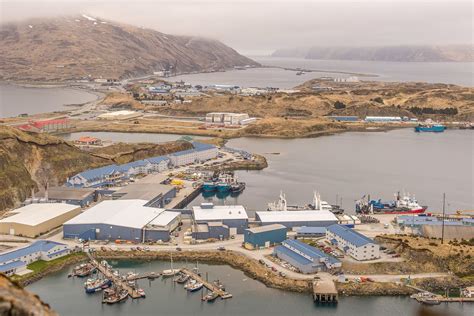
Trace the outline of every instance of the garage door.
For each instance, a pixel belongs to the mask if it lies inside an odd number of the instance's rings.
[[[229,233],[232,237],[232,235],[236,235],[237,233],[237,229],[236,227],[232,227],[229,229]]]

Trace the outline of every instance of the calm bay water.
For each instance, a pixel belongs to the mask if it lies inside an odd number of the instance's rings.
[[[72,133],[58,135],[62,138],[69,141],[76,140],[83,136],[89,136],[98,138],[103,141],[124,142],[131,143],[136,142],[140,142],[159,143],[178,140],[180,138],[185,135],[173,134],[167,134],[145,133],[132,133],[106,132],[78,132]],[[193,139],[205,139],[208,137],[192,136]]]
[[[398,315],[416,315],[420,308],[419,304],[406,297],[355,297],[341,298],[340,303],[336,306],[327,307],[314,305],[310,295],[294,293],[268,288],[260,282],[250,279],[240,271],[224,265],[212,265],[200,264],[199,268],[203,274],[208,273],[209,280],[219,279],[225,284],[227,289],[234,297],[228,300],[217,300],[213,303],[201,303],[201,292],[187,293],[181,285],[173,284],[172,279],[150,281],[146,280],[139,281],[140,286],[146,291],[147,298],[139,300],[128,300],[122,303],[113,305],[101,305],[101,294],[86,295],[82,286],[84,279],[67,279],[68,269],[55,273],[27,287],[27,289],[39,295],[41,299],[47,302],[61,315],[73,316],[96,315],[315,315],[383,315],[387,316]],[[134,271],[138,272],[153,271],[158,271],[169,268],[169,263],[157,261],[149,262],[138,262],[123,261],[111,263],[118,267],[121,272]],[[429,309],[448,315],[471,315],[474,310],[474,306],[467,304],[452,304],[436,306]]]
[[[64,106],[70,104],[80,104],[95,100],[97,96],[86,91],[68,88],[34,88],[0,84],[0,117],[9,117],[16,116],[23,113],[34,114],[57,111],[67,110],[69,108]]]
[[[205,85],[216,84],[233,84],[245,87],[265,87],[269,86],[281,88],[292,88],[311,79],[325,76],[340,77],[347,77],[351,74],[341,74],[336,72],[360,73],[373,76],[360,78],[364,80],[389,81],[412,81],[436,83],[446,83],[470,86],[474,86],[474,63],[441,62],[437,63],[396,62],[355,61],[333,60],[312,60],[296,58],[279,58],[273,57],[251,56],[251,58],[265,66],[274,66],[294,69],[298,67],[307,69],[322,70],[322,72],[311,72],[297,77],[294,71],[288,71],[277,68],[261,68],[213,73],[183,75],[175,77],[176,80],[183,80],[189,83]]]
[[[321,193],[322,198],[330,203],[336,203],[336,196],[343,199],[343,208],[353,213],[355,201],[365,194],[370,194],[374,198],[393,199],[395,192],[403,190],[415,194],[420,203],[429,206],[429,211],[440,211],[442,207],[442,195],[444,191],[447,196],[447,212],[453,212],[460,209],[472,209],[474,205],[474,132],[470,130],[448,130],[441,134],[425,133],[416,133],[411,129],[402,129],[386,132],[351,132],[327,137],[296,139],[277,139],[243,138],[230,140],[227,146],[262,154],[268,159],[269,167],[260,171],[237,171],[238,180],[246,182],[247,186],[244,192],[236,198],[229,197],[222,199],[215,197],[208,199],[199,196],[191,205],[196,205],[206,200],[212,200],[216,203],[237,204],[245,205],[249,210],[265,210],[268,202],[276,200],[281,189],[286,194],[289,204],[303,204],[311,202],[313,189]]]

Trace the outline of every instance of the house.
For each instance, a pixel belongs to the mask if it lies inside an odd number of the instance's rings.
[[[39,260],[49,261],[66,255],[70,253],[70,250],[67,245],[53,241],[39,240],[30,245],[0,254],[0,272],[8,276],[16,274],[20,275],[32,272],[27,269],[27,265]]]
[[[102,167],[88,170],[75,175],[71,177],[67,180],[67,185],[75,187],[96,187],[111,186],[124,179],[126,175],[121,167],[115,164]]]
[[[348,227],[339,224],[335,224],[326,228],[326,239],[339,249],[357,260],[371,260],[380,258],[380,246],[375,241],[356,231]]]

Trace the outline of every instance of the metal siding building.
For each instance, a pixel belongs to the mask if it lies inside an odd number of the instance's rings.
[[[259,227],[246,229],[244,232],[244,242],[254,248],[269,247],[273,245],[278,244],[285,240],[287,237],[287,229],[284,225],[278,224],[273,224]]]
[[[211,203],[203,203],[199,206],[193,206],[193,216],[195,223],[200,224],[206,224],[212,222],[220,222],[225,225],[229,227],[229,234],[232,235],[239,234],[243,234],[245,229],[248,227],[248,216],[246,212],[244,207],[239,205],[214,205]]]
[[[380,258],[380,246],[373,240],[354,230],[343,225],[335,224],[326,228],[326,239],[350,256],[357,260],[370,260]]]
[[[261,225],[280,224],[284,225],[289,229],[296,227],[306,226],[313,227],[326,227],[338,223],[338,219],[336,217],[332,212],[324,210],[314,211],[276,211],[272,212],[266,211],[260,212],[256,212],[256,221],[261,223]]]
[[[274,255],[295,267],[303,273],[307,274],[314,273],[321,271],[325,271],[342,267],[341,263],[338,259],[326,254],[318,249],[310,246],[300,241],[288,239],[282,242],[282,244],[274,248]]]

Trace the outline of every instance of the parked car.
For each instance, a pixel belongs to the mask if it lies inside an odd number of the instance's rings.
[[[226,250],[225,247],[221,246],[216,249],[220,251],[225,251]]]
[[[182,251],[182,248],[180,247],[176,247],[176,251]]]

